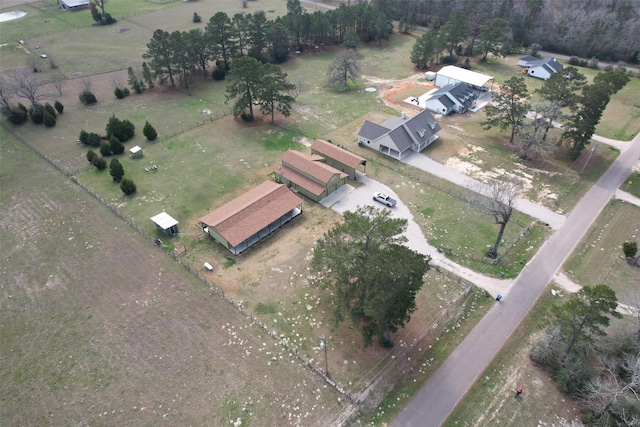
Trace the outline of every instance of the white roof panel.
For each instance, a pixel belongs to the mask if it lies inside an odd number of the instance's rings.
[[[494,78],[490,76],[479,73],[458,67],[450,65],[442,68],[437,74],[454,79],[460,81],[471,84],[478,87],[482,86]]]
[[[136,145],[129,150],[131,154],[134,154],[141,151],[142,149],[141,147]]]
[[[178,221],[173,218],[165,212],[163,212],[151,218],[151,220],[164,230],[168,229],[178,224]]]

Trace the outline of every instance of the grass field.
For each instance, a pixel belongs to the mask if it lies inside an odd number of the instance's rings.
[[[620,303],[632,305],[637,304],[638,292],[638,283],[640,283],[640,269],[628,264],[624,257],[622,250],[622,244],[626,241],[638,241],[640,234],[640,207],[635,206],[618,200],[612,200],[605,208],[567,262],[563,268],[571,278],[583,286],[592,286],[600,284],[605,284],[615,290]]]

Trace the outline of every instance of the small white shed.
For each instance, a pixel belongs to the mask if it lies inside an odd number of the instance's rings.
[[[427,71],[429,72],[425,72],[425,80],[430,81],[434,81],[436,78],[436,73],[432,71]]]
[[[136,145],[136,146],[133,147],[129,149],[130,154],[132,158],[139,158],[143,157],[143,152],[141,147]]]
[[[150,219],[156,224],[156,227],[166,235],[170,236],[178,233],[178,226],[176,226],[180,223],[165,212],[158,214]]]

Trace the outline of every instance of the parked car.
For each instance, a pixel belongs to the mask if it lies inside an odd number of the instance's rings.
[[[396,205],[397,201],[389,196],[383,193],[379,192],[375,192],[373,196],[373,200],[383,204],[389,207],[393,207]]]

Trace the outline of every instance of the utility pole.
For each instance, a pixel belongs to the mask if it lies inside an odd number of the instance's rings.
[[[325,375],[329,378],[328,366],[327,353],[327,343],[325,337],[323,337],[325,336],[321,337],[320,348],[324,351],[325,369]]]

